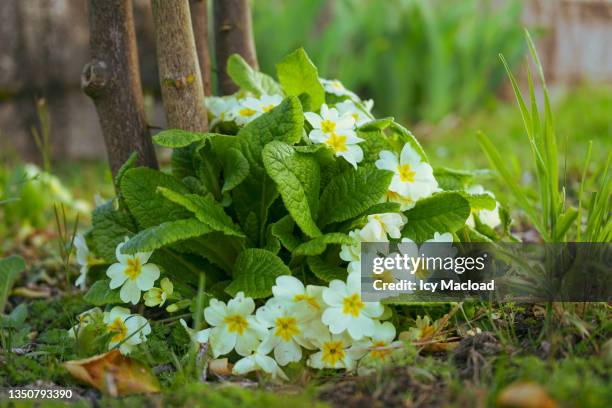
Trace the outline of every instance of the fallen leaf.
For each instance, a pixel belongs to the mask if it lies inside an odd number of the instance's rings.
[[[26,287],[20,287],[14,289],[11,293],[12,296],[17,296],[32,299],[36,299],[47,298],[51,297],[51,292],[49,288],[40,288],[34,289]]]
[[[498,397],[496,406],[499,408],[556,408],[557,406],[556,402],[550,397],[543,387],[537,384],[529,382],[517,382],[510,385],[503,389]]]
[[[232,369],[233,365],[229,363],[227,358],[223,358],[219,359],[214,359],[209,362],[208,369],[210,373],[220,376],[228,376],[232,374]]]
[[[156,377],[152,374],[151,370],[135,360],[124,356],[117,350],[116,350],[86,359],[69,361],[63,364],[66,369],[76,378],[96,388],[104,393],[114,396],[147,393],[156,393],[160,391],[160,386]]]

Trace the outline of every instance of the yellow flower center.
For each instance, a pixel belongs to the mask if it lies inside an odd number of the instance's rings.
[[[281,338],[285,341],[289,341],[296,335],[300,334],[300,330],[297,324],[297,320],[292,317],[280,317],[275,320],[276,326],[275,335]]]
[[[338,90],[343,90],[344,88],[342,84],[339,81],[335,80],[337,81],[332,81],[332,87]]]
[[[299,294],[294,296],[293,300],[296,302],[303,301],[307,302],[310,306],[316,309],[320,309],[320,306],[314,297],[306,294]]]
[[[412,170],[410,165],[409,164],[405,164],[403,165],[399,165],[398,167],[398,171],[400,176],[400,180],[403,182],[410,182],[410,183],[414,182],[415,177],[416,173]]]
[[[353,113],[352,116],[354,118],[355,122],[358,122],[359,116],[357,113]]]
[[[418,279],[423,280],[427,279],[428,278],[430,274],[429,272],[421,263],[419,266],[419,267],[415,273],[415,275]]]
[[[274,104],[270,104],[265,106],[262,108],[262,111],[266,113],[272,110],[275,106]]]
[[[376,359],[385,360],[387,356],[391,353],[390,349],[375,349],[380,348],[388,346],[385,342],[381,341],[380,341],[373,344],[371,348],[375,348],[374,350],[372,350],[370,354],[372,358]]]
[[[239,335],[243,335],[244,331],[248,328],[248,322],[243,316],[239,315],[234,315],[232,316],[228,316],[224,318],[224,322],[228,325],[228,330],[231,334],[231,332],[235,332]]]
[[[333,133],[335,129],[336,125],[336,123],[332,121],[326,119],[321,122],[321,130],[326,133]]]
[[[248,117],[253,115],[257,112],[255,110],[248,108],[244,108],[239,110],[239,114],[242,116],[244,116]]]
[[[344,360],[345,356],[345,352],[342,346],[342,341],[331,341],[324,343],[322,353],[322,361],[328,365],[334,367],[338,361]]]
[[[117,317],[111,324],[107,326],[110,333],[114,333],[112,337],[111,336],[111,341],[117,343],[123,341],[127,336],[128,331],[127,327],[121,318]]]
[[[350,314],[355,317],[359,316],[360,310],[366,305],[361,300],[360,295],[356,293],[352,294],[353,295],[348,296],[343,299],[343,314]]]
[[[382,280],[382,282],[387,283],[393,283],[396,281],[391,271],[387,270],[385,270],[380,274],[372,274],[372,278],[376,280]]]
[[[337,135],[336,133],[332,133],[325,143],[333,150],[337,153],[341,152],[345,152],[348,150],[346,144],[347,137],[342,135]]]
[[[129,258],[127,261],[127,268],[125,269],[125,273],[132,281],[136,280],[141,273],[142,271],[142,267],[138,258],[134,257],[135,258]]]

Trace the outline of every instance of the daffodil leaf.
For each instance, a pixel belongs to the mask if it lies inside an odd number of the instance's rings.
[[[20,256],[11,256],[0,260],[0,314],[2,313],[10,291],[17,279],[19,273],[25,269],[25,261]]]
[[[317,69],[308,56],[303,48],[300,48],[283,58],[280,63],[276,65],[277,74],[280,83],[286,95],[297,96],[304,94],[308,95],[310,104],[311,111],[318,111],[320,107],[325,101],[325,92],[323,87],[320,82]]]
[[[238,54],[233,54],[228,58],[227,65],[227,72],[234,82],[242,89],[252,93],[259,98],[263,94],[267,94],[271,95],[276,94],[282,94],[282,90],[276,81],[268,75],[257,71],[250,67],[248,63]]]
[[[418,201],[414,207],[404,213],[407,218],[407,222],[401,234],[417,242],[422,242],[433,237],[435,232],[449,232],[453,233],[463,227],[470,213],[470,203],[460,193],[450,192],[441,192],[422,200]]]
[[[403,144],[407,143],[411,145],[415,151],[419,154],[422,160],[426,162],[430,162],[429,161],[426,154],[424,150],[414,135],[408,130],[401,125],[394,121],[389,127],[398,135],[399,139]]]
[[[271,227],[271,233],[277,238],[278,238],[282,245],[290,251],[292,251],[302,242],[295,236],[294,231],[295,223],[291,216],[287,215],[275,223]]]
[[[269,296],[273,293],[271,289],[274,284],[277,277],[283,275],[291,275],[291,271],[278,256],[266,250],[257,248],[243,250],[238,257],[234,266],[233,277],[234,279],[226,289],[227,294],[234,296],[240,291],[243,291],[246,296],[257,298],[264,298]]]
[[[344,244],[349,245],[355,244],[355,241],[347,235],[342,233],[328,233],[301,244],[292,251],[293,256],[313,256],[322,254],[326,249],[328,245],[333,244],[340,245]]]
[[[292,144],[297,142],[301,139],[304,118],[300,102],[294,97],[289,97],[269,112],[252,121],[238,133],[239,147],[249,166],[249,174],[232,192],[233,205],[243,230],[253,242],[263,244],[265,237],[265,227],[267,220],[269,207],[279,195],[274,183],[265,170],[262,159],[262,152],[265,145],[272,141],[277,140]]]
[[[136,233],[137,229],[131,217],[126,212],[113,209],[112,201],[96,208],[93,213],[92,218],[93,227],[92,234],[93,245],[98,256],[109,263],[116,261],[115,250],[118,244],[124,241],[125,237],[130,237]]]
[[[349,169],[337,175],[330,181],[321,194],[319,217],[319,224],[323,226],[333,222],[341,222],[359,215],[381,200],[387,191],[393,174],[392,172],[377,169],[371,166],[361,166],[357,170]]]
[[[140,232],[130,239],[122,248],[122,253],[127,254],[134,254],[138,252],[150,252],[174,243],[203,235],[208,233],[212,230],[208,226],[194,218],[188,219],[165,222],[157,226],[148,228]]]
[[[319,165],[315,157],[311,155],[297,152],[288,144],[276,140],[266,145],[263,151],[263,162],[269,176],[273,179],[287,209],[296,223],[307,236],[314,237],[322,235],[313,218],[317,214],[319,201],[320,175]]]
[[[197,219],[211,230],[223,232],[228,235],[233,235],[239,237],[244,237],[244,233],[240,229],[226,213],[222,206],[208,194],[204,196],[193,194],[181,194],[166,188],[160,187],[158,190],[163,196],[172,202],[177,204],[194,214]]]
[[[192,132],[179,129],[169,129],[160,132],[153,137],[153,141],[160,146],[170,148],[177,148],[189,146],[193,143],[209,139],[217,134],[212,133]]]
[[[140,228],[147,228],[159,225],[160,221],[171,221],[181,219],[188,218],[192,215],[182,207],[170,201],[165,199],[157,193],[157,187],[163,187],[181,194],[186,194],[190,192],[181,182],[174,177],[162,172],[148,168],[141,167],[129,170],[124,176],[121,183],[121,190],[127,206]]]
[[[307,262],[308,266],[315,276],[325,282],[329,282],[333,280],[338,279],[343,281],[346,280],[347,274],[346,268],[341,267],[337,265],[334,265],[324,260],[318,256],[307,256]]]
[[[118,289],[112,291],[109,286],[111,281],[108,279],[102,279],[95,282],[84,296],[83,299],[88,303],[95,306],[103,306],[109,304],[113,304],[122,303]]]

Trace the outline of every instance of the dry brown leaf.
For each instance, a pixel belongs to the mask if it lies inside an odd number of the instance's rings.
[[[214,359],[209,361],[208,368],[209,372],[216,375],[221,376],[228,376],[232,374],[233,365],[229,363],[227,358],[223,358],[219,359]]]
[[[510,385],[503,389],[497,399],[497,408],[556,408],[557,406],[556,402],[550,397],[543,387],[537,384],[529,382],[517,382]]]
[[[94,387],[103,392],[112,396],[146,393],[156,393],[160,391],[160,386],[158,381],[149,368],[134,360],[124,356],[117,350],[89,358],[81,360],[68,361],[63,364],[66,369],[76,378]]]

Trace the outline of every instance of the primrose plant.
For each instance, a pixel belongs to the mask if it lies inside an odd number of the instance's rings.
[[[156,144],[173,150],[170,173],[136,166],[134,157],[127,161],[116,177],[117,198],[95,208],[92,227],[85,240],[95,269],[105,262],[104,277],[94,281],[84,298],[94,305],[108,308],[100,318],[111,333],[109,347],[126,352],[144,342],[151,329],[143,316],[132,314],[125,305],[141,305],[173,312],[190,307],[194,315],[194,328],[182,322],[194,342],[207,342],[214,358],[236,351],[240,358],[233,368],[238,375],[259,369],[276,377],[285,377],[280,367],[304,360],[310,367],[353,369],[360,363],[384,362],[391,358],[395,349],[395,327],[388,320],[393,314],[392,307],[362,301],[360,293],[360,242],[410,241],[419,244],[444,236],[446,241],[501,240],[508,223],[493,195],[473,186],[474,173],[433,167],[415,136],[391,118],[373,118],[371,101],[364,101],[337,81],[323,80],[302,48],[297,50],[277,64],[278,82],[266,74],[252,70],[238,55],[231,56],[227,70],[241,90],[233,96],[207,98],[211,127],[210,134],[167,129],[153,137]],[[199,326],[202,319],[210,326],[206,330]]]

